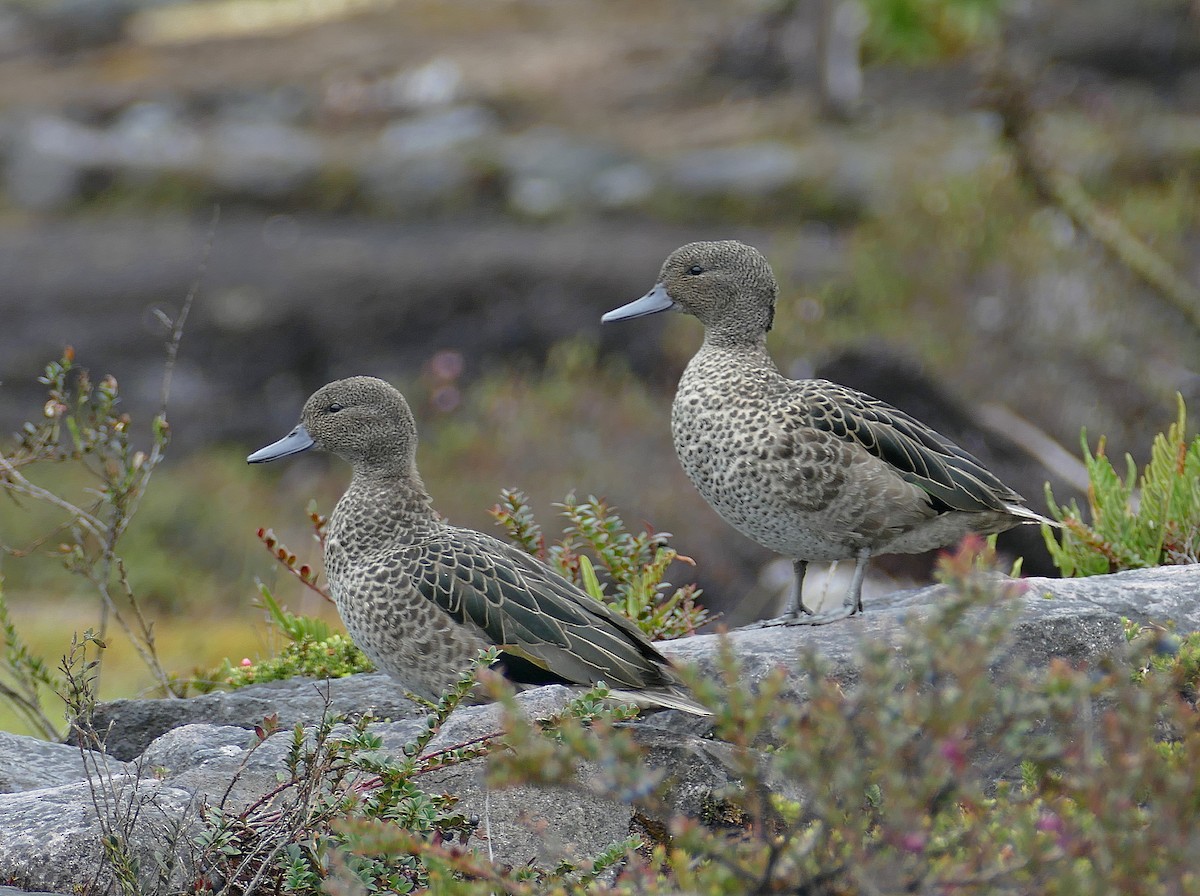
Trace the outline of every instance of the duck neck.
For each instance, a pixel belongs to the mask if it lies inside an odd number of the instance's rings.
[[[706,327],[702,350],[728,351],[743,354],[757,354],[769,359],[766,343],[766,332],[751,333],[735,330],[727,330]]]
[[[358,519],[357,526],[376,524],[393,538],[404,531],[414,535],[439,523],[440,518],[432,507],[432,500],[418,472],[414,467],[404,474],[377,470],[355,470],[350,485],[338,506],[338,510],[367,509]]]

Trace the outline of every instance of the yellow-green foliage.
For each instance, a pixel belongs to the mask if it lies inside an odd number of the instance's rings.
[[[356,673],[374,671],[374,666],[346,634],[331,634],[321,640],[302,640],[289,643],[276,656],[254,663],[245,662],[234,665],[228,658],[214,671],[197,677],[192,683],[199,693],[218,687],[239,688],[247,685],[296,677],[308,677],[318,679],[340,678]]]
[[[895,59],[911,62],[922,62],[959,54],[998,35],[1004,5],[1002,0],[864,0],[868,20],[864,42],[867,55],[879,59]]]
[[[1194,704],[1200,694],[1200,632],[1193,632],[1181,637],[1159,626],[1144,626],[1126,620],[1126,634],[1130,641],[1138,644],[1145,659],[1144,664],[1133,670],[1133,681],[1144,681],[1147,676],[1167,676],[1173,683],[1180,696]]]
[[[693,634],[710,619],[708,611],[694,602],[701,592],[694,584],[673,589],[663,580],[669,566],[677,560],[693,564],[668,545],[669,534],[649,530],[630,533],[614,508],[595,496],[579,502],[572,493],[558,506],[568,522],[561,540],[549,546],[524,492],[506,488],[491,514],[517,545],[555,568],[592,597],[634,621],[654,640],[664,640]],[[593,561],[583,551],[590,550],[612,588],[600,581]]]
[[[1187,442],[1186,409],[1181,395],[1178,399],[1178,417],[1165,434],[1155,436],[1149,462],[1139,478],[1133,458],[1126,454],[1125,477],[1119,475],[1105,454],[1105,440],[1101,438],[1094,456],[1089,449],[1085,430],[1080,440],[1089,479],[1087,506],[1090,522],[1085,522],[1076,501],[1060,507],[1047,486],[1047,502],[1051,515],[1062,523],[1061,545],[1049,528],[1043,530],[1053,560],[1066,577],[1103,574],[1125,569],[1192,563],[1200,561],[1200,435]]]

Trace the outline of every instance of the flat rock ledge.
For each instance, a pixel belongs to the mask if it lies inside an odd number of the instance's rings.
[[[184,890],[195,876],[187,846],[200,827],[200,808],[224,803],[226,811],[237,811],[274,786],[285,766],[293,724],[315,725],[325,713],[358,713],[369,710],[382,719],[369,727],[383,739],[384,751],[396,754],[421,729],[423,715],[386,677],[372,673],[329,682],[291,680],[183,700],[115,701],[100,708],[96,729],[108,732],[105,753],[0,732],[0,885],[0,896],[29,892],[104,894],[116,891],[116,882],[103,857],[102,837],[123,829],[138,865],[144,893]],[[1200,630],[1200,565],[1128,572],[1079,580],[1026,579],[1003,668],[1041,668],[1057,657],[1079,666],[1091,665],[1126,648],[1121,618],[1172,625],[1180,633]],[[632,808],[613,799],[554,788],[519,787],[487,793],[480,760],[427,775],[430,791],[458,794],[465,812],[487,817],[487,841],[495,861],[513,864],[590,856],[631,833]],[[856,651],[863,639],[894,639],[909,614],[926,612],[945,591],[939,585],[876,600],[863,617],[822,627],[775,627],[736,631],[727,636],[752,687],[777,666],[793,671],[785,697],[803,701],[807,686],[798,661],[808,650],[817,651],[835,679],[851,685],[857,678]],[[631,723],[652,764],[669,771],[673,807],[680,812],[697,812],[706,795],[729,783],[723,744],[708,737],[705,720],[672,711],[653,713]],[[463,706],[453,714],[430,748],[461,743],[499,729],[500,714],[497,706]],[[680,662],[696,664],[702,674],[715,673],[719,637],[711,634],[665,643],[662,650]],[[519,704],[533,717],[551,714],[572,696],[567,688],[545,687],[519,695]],[[278,713],[282,729],[254,748],[254,728],[269,713]]]

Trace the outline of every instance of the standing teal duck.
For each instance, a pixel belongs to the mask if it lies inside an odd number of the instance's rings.
[[[282,439],[248,456],[250,464],[270,461],[317,447],[341,457],[352,465],[352,482],[329,518],[325,551],[325,571],[334,600],[352,638],[380,669],[418,695],[434,701],[458,682],[481,648],[500,647],[500,669],[518,684],[608,685],[615,692],[642,702],[704,715],[709,712],[689,696],[672,667],[635,624],[608,609],[536,559],[489,535],[448,525],[437,514],[416,467],[417,432],[412,414],[403,394],[381,379],[360,376],[336,381],[318,390],[306,401],[298,427]]]
[[[851,616],[862,609],[861,588],[869,558],[878,554],[923,552],[953,543],[969,533],[992,534],[1022,523],[1050,522],[1024,506],[1024,498],[1002,483],[967,452],[902,411],[858,391],[822,379],[791,381],[780,373],[767,352],[766,337],[774,318],[777,282],[765,258],[755,249],[734,240],[685,244],[666,259],[654,288],[642,298],[603,315],[604,322],[634,318],[670,309],[694,315],[706,327],[703,344],[684,370],[672,407],[672,429],[679,462],[700,493],[729,524],[758,543],[793,560],[795,575],[787,614],[778,622],[817,624]],[[840,612],[817,617],[803,603],[802,586],[808,561],[856,560],[855,572]]]

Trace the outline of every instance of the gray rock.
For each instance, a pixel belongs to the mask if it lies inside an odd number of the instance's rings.
[[[47,211],[65,207],[77,199],[86,168],[102,137],[94,130],[56,116],[39,116],[27,122],[14,136],[4,171],[5,194],[17,207],[33,211]]]
[[[679,814],[691,817],[703,817],[714,796],[727,788],[739,786],[735,777],[734,748],[724,742],[681,733],[673,728],[683,714],[673,712],[657,714],[670,717],[666,726],[659,727],[647,723],[636,727],[637,742],[645,749],[646,763],[651,768],[664,770],[666,811],[670,814]]]
[[[400,161],[450,151],[498,132],[498,125],[494,115],[485,108],[471,105],[454,107],[398,121],[385,128],[378,138],[378,151],[385,159]]]
[[[121,171],[155,173],[194,170],[202,158],[203,140],[196,128],[185,121],[179,109],[170,104],[158,102],[141,102],[127,107],[109,128],[107,136],[109,164]]]
[[[560,182],[551,178],[536,176],[519,176],[514,178],[510,186],[508,200],[513,210],[525,216],[536,218],[550,217],[566,211],[569,199],[568,192]]]
[[[363,163],[359,171],[362,192],[372,203],[387,210],[409,215],[448,208],[471,198],[474,181],[474,170],[471,164],[459,154],[450,153],[398,161],[379,157]]]
[[[327,160],[323,141],[306,131],[280,122],[264,121],[247,121],[234,117],[217,123],[209,137],[206,148],[208,175],[217,186],[255,196],[272,197],[282,195],[311,181],[323,168]]]
[[[1031,577],[1020,580],[1020,586],[1025,589],[1024,601],[1027,608],[1057,608],[1056,613],[1070,613],[1077,607],[1088,607],[1143,623],[1171,624],[1181,633],[1200,631],[1200,563],[1125,571],[1110,575],[1068,579]],[[893,608],[919,607],[934,602],[944,590],[940,585],[896,594],[886,600],[886,605]],[[1019,633],[1017,643],[1024,643]]]
[[[139,758],[137,765],[142,775],[155,777],[168,785],[190,793],[201,804],[221,807],[227,811],[237,812],[277,785],[280,774],[287,775],[285,762],[292,735],[290,728],[260,742],[243,727],[190,724],[170,731],[155,740]]]
[[[570,788],[518,786],[501,789],[489,788],[485,780],[486,765],[481,759],[431,773],[421,784],[428,790],[450,792],[460,799],[458,806],[467,816],[478,816],[480,823],[471,842],[497,863],[518,866],[531,862],[552,866],[560,860],[577,861],[586,859],[628,836],[633,815],[631,806],[592,792]],[[598,777],[596,768],[584,764],[579,773],[582,780]]]
[[[303,124],[309,122],[314,111],[310,91],[296,83],[267,89],[260,86],[247,87],[224,91],[217,102],[217,113],[220,118],[230,121],[262,122],[269,121],[284,124]]]
[[[470,199],[476,167],[471,159],[479,143],[498,131],[498,126],[492,113],[480,106],[459,106],[395,122],[381,133],[374,147],[365,154],[357,169],[364,193],[370,199],[388,209],[401,212],[443,208]]]
[[[846,685],[858,678],[857,649],[866,639],[897,640],[908,613],[926,613],[944,589],[941,585],[896,595],[867,607],[866,614],[849,622],[820,627],[798,626],[742,629],[726,635],[743,668],[743,680],[754,687],[777,666],[796,671],[807,651],[815,651],[827,665],[830,676]],[[1119,614],[1079,596],[1103,593],[1105,588],[1064,589],[1061,600],[1045,600],[1040,585],[1017,597],[1021,610],[1015,621],[1006,668],[1042,668],[1054,657],[1061,657],[1075,664],[1090,664],[1123,649],[1126,639]],[[679,662],[696,664],[703,674],[715,674],[718,635],[705,635],[661,644],[663,652]],[[788,695],[803,700],[805,677],[798,672],[789,679]],[[1041,579],[1028,581],[1058,586],[1065,580]]]
[[[500,863],[519,865],[534,859],[540,862],[584,859],[629,835],[632,808],[593,789],[547,788],[520,786],[498,790],[486,787],[484,761],[476,760],[431,773],[420,780],[426,792],[448,792],[458,796],[463,813],[480,817],[476,845]],[[454,747],[503,730],[500,707],[489,705],[458,708],[430,744],[427,753]],[[568,687],[550,686],[519,694],[516,701],[529,718],[546,718],[561,710],[574,695]],[[418,732],[412,723],[396,723],[379,729],[387,751],[396,752]],[[579,774],[582,782],[600,780],[599,771],[585,767]]]
[[[503,139],[499,151],[499,165],[509,181],[508,200],[513,209],[523,215],[536,218],[554,215],[578,205],[586,205],[595,201],[594,184],[604,173],[629,161],[614,149],[592,142],[579,140],[555,128],[542,126]]]
[[[157,781],[118,776],[101,782],[74,784],[0,796],[0,879],[28,890],[100,893],[116,891],[113,869],[104,856],[103,837],[116,835],[136,864],[138,891],[148,893],[181,891],[192,876],[189,860],[191,839],[197,828],[190,794]]]
[[[170,730],[196,721],[251,729],[269,715],[277,714],[280,727],[292,728],[297,722],[308,725],[316,724],[326,713],[346,714],[370,711],[384,718],[410,717],[420,712],[386,676],[378,672],[322,682],[299,679],[248,686],[229,693],[217,692],[183,700],[118,700],[98,705],[93,724],[103,737],[110,754],[120,759],[133,759],[149,746],[151,741]]]
[[[658,184],[655,176],[647,166],[636,162],[626,162],[600,171],[592,180],[591,191],[596,201],[601,207],[613,209],[635,206],[650,198]]]
[[[176,110],[167,104],[147,102],[131,105],[121,114],[110,128],[96,128],[65,118],[47,115],[34,117],[16,130],[11,142],[5,174],[5,189],[11,200],[22,208],[42,211],[65,207],[79,198],[84,176],[91,171],[103,171],[120,176],[144,177],[176,172],[196,172],[201,161],[203,141],[196,129],[182,121]]]
[[[463,74],[459,65],[450,57],[440,56],[414,69],[402,71],[388,79],[383,86],[388,104],[394,108],[423,108],[443,106],[460,98],[463,92]]]
[[[76,746],[51,743],[35,738],[0,731],[0,755],[6,757],[0,771],[0,793],[12,793],[79,782],[87,779],[89,770],[104,766],[113,774],[122,774],[128,771],[126,763],[101,754],[88,753],[86,758]]]

